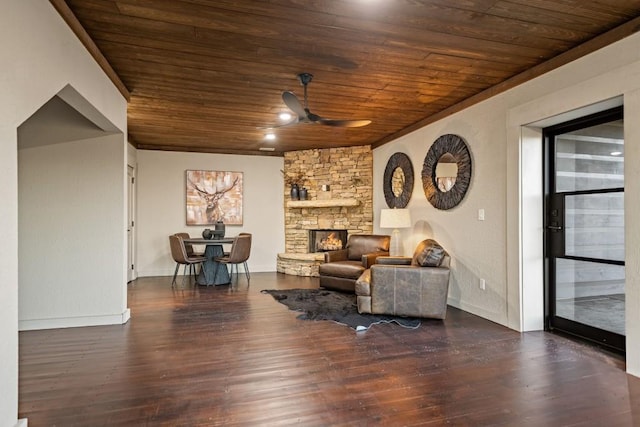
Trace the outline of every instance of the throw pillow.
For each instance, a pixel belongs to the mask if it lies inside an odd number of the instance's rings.
[[[445,251],[443,247],[438,244],[434,239],[427,239],[419,244],[414,253],[413,264],[424,267],[435,267],[440,265],[445,255]]]

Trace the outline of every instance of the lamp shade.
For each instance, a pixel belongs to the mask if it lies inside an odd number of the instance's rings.
[[[381,209],[380,228],[390,228],[394,229],[401,228],[407,228],[412,226],[411,221],[409,209],[397,209]]]

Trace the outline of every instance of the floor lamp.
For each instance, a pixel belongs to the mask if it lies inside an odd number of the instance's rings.
[[[380,228],[393,228],[393,233],[391,237],[390,252],[390,256],[402,256],[403,254],[402,246],[400,240],[400,233],[399,228],[408,228],[412,226],[409,209],[401,209],[396,208],[392,209],[381,209]]]

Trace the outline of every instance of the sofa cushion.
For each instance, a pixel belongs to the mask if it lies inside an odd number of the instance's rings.
[[[356,280],[365,270],[365,269],[360,261],[339,261],[335,262],[327,263],[319,265],[319,271],[320,275],[344,278]]]
[[[440,265],[446,254],[446,252],[443,247],[438,244],[434,239],[426,239],[417,246],[412,259],[412,265],[427,267],[436,267]]]

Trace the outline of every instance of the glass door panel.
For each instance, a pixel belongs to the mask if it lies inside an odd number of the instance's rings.
[[[565,240],[564,255],[569,256],[624,261],[624,192],[614,192],[612,193],[570,194],[565,195],[564,200],[565,215],[564,216]]]
[[[573,259],[557,259],[556,264],[555,283],[556,287],[555,300],[555,315],[562,318],[622,335],[625,333],[625,313],[624,266],[572,260]]]

